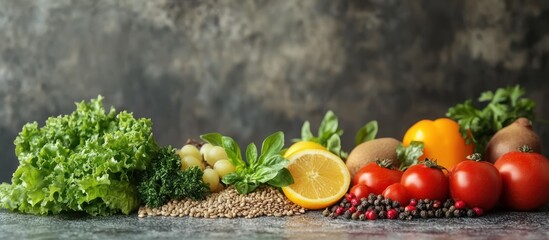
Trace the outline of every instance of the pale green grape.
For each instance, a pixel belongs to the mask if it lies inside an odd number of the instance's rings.
[[[212,192],[216,191],[218,188],[218,187],[220,180],[219,176],[217,173],[217,172],[210,168],[206,168],[203,173],[203,181],[208,184],[209,184],[210,190]]]
[[[189,168],[193,166],[197,166],[202,170],[204,170],[204,166],[201,160],[198,160],[196,157],[188,155],[186,156],[184,156],[182,160],[183,162],[182,166],[185,165],[185,169]]]
[[[197,159],[202,161],[202,156],[200,152],[197,147],[191,144],[186,144],[188,145],[184,145],[179,151],[179,155],[183,157],[188,155],[197,158]]]
[[[214,169],[218,174],[221,178],[228,174],[233,172],[235,171],[235,167],[231,162],[226,159],[221,159],[216,162],[214,166]]]
[[[206,153],[207,152],[214,146],[209,143],[205,143],[207,144],[202,145],[200,149],[200,152],[203,157]]]
[[[224,148],[217,146],[213,146],[205,153],[204,158],[207,163],[211,166],[214,166],[217,161],[222,159],[226,159],[228,158]]]

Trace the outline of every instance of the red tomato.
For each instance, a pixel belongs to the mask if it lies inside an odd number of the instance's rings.
[[[502,177],[503,189],[501,199],[502,204],[512,210],[528,211],[536,209],[545,205],[549,200],[549,160],[542,155],[537,153],[521,152],[509,152],[499,158],[494,165],[499,171]]]
[[[400,179],[402,175],[402,171],[387,168],[381,166],[376,162],[371,162],[362,168],[354,175],[353,180],[353,185],[359,184],[363,184],[367,186],[373,193],[377,195],[382,193],[389,185],[400,182]]]
[[[464,201],[470,208],[477,207],[481,208],[485,211],[488,211],[494,208],[498,202],[502,189],[502,182],[498,169],[488,162],[480,162],[471,160],[467,160],[457,164],[448,176],[449,181],[450,193],[454,201]]]
[[[383,194],[382,194],[384,198],[388,198],[394,201],[398,201],[399,202],[401,206],[407,206],[409,203],[409,199],[408,194],[406,189],[402,184],[398,183],[394,183],[386,188],[383,192]]]
[[[368,196],[371,192],[369,188],[366,185],[362,184],[357,184],[351,188],[350,193],[354,194],[354,195],[356,198],[357,199],[367,198]]]
[[[445,201],[448,195],[448,179],[442,170],[434,163],[428,160],[423,163],[417,164],[412,166],[405,171],[403,175],[400,183],[405,187],[410,198],[419,199],[425,199],[438,200],[442,202]]]

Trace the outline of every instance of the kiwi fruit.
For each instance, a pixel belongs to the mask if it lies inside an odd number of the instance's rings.
[[[487,145],[484,155],[485,160],[493,163],[504,154],[513,151],[518,151],[517,149],[522,146],[525,145],[529,146],[534,152],[541,153],[541,143],[540,138],[532,129],[531,121],[526,118],[519,118],[514,122],[496,132]]]
[[[355,147],[350,153],[346,161],[347,168],[349,169],[351,176],[352,176],[368,163],[376,161],[378,159],[393,159],[393,165],[398,166],[400,163],[397,162],[396,148],[401,142],[393,138],[379,138],[377,139],[371,140],[360,144]]]

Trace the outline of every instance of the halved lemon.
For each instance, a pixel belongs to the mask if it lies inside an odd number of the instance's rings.
[[[337,156],[325,150],[311,149],[305,149],[289,156],[290,163],[287,167],[294,179],[294,184],[281,188],[288,199],[298,205],[308,209],[321,209],[332,205],[341,199],[346,193],[349,187],[350,181],[350,174],[344,162]]]
[[[308,149],[312,149],[327,150],[325,147],[320,144],[316,142],[308,141],[300,141],[293,144],[288,148],[284,154],[284,158],[288,158],[287,159],[292,155],[303,150]]]

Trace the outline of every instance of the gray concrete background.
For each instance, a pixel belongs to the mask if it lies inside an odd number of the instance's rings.
[[[344,146],[348,151],[352,146],[355,131],[365,122],[376,119],[380,122],[380,135],[401,138],[407,128],[420,119],[442,117],[449,106],[498,87],[520,83],[538,103],[536,111],[539,118],[549,119],[549,98],[546,93],[549,88],[549,3],[540,1],[466,0],[434,1],[359,0],[339,1],[320,0],[190,1],[162,0],[42,0],[0,0],[0,181],[7,181],[18,164],[14,154],[13,140],[26,122],[37,121],[42,125],[47,117],[70,113],[74,108],[74,102],[103,95],[108,105],[134,112],[135,116],[152,118],[158,143],[179,146],[188,138],[214,130],[235,137],[241,144],[256,141],[277,130],[284,130],[287,140],[298,136],[302,121],[310,119],[315,127],[328,109],[335,110],[345,131]],[[549,127],[538,124],[535,129],[549,143]]]

